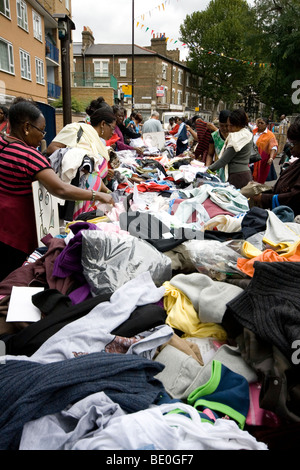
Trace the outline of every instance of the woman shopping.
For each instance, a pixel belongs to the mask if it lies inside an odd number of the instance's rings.
[[[272,131],[268,130],[268,119],[264,118],[259,118],[256,122],[257,127],[253,131],[254,138],[253,139],[256,145],[261,156],[261,160],[255,163],[253,167],[253,180],[263,184],[267,179],[278,149],[278,143],[276,138]]]
[[[251,131],[247,128],[248,122],[248,117],[243,109],[236,109],[231,112],[227,120],[228,130],[229,134],[219,155],[219,159],[208,167],[208,170],[214,171],[224,169],[224,181],[227,181],[238,189],[239,189],[247,185],[252,179],[252,175],[249,166],[250,155],[253,144],[253,137]]]
[[[256,195],[251,198],[256,205],[265,209],[273,209],[281,205],[290,207],[293,211],[295,216],[300,215],[300,117],[289,126],[287,133],[287,138],[289,142],[292,159],[291,163],[283,170],[274,187],[269,191]]]
[[[114,204],[112,196],[98,191],[82,189],[63,182],[55,173],[46,157],[40,153],[37,149],[45,135],[45,119],[39,108],[32,102],[24,99],[11,106],[9,110],[10,134],[5,136],[0,136],[0,211],[1,215],[0,234],[0,254],[1,258],[0,271],[0,280],[4,279],[9,273],[21,266],[26,259],[37,247],[37,240],[32,188],[32,182],[37,180],[53,195],[61,199],[74,201],[79,200]]]

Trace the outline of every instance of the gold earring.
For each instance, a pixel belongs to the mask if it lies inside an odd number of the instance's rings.
[[[28,135],[28,131],[26,131],[25,134]]]

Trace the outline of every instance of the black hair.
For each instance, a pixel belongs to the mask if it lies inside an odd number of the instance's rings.
[[[268,125],[270,121],[269,119],[265,117],[264,117],[259,118],[267,124],[265,125]]]
[[[300,142],[300,116],[298,116],[292,124],[291,123],[287,131],[287,138],[290,140],[297,141],[295,142]]]
[[[116,120],[115,114],[113,112],[112,108],[109,106],[105,106],[103,107],[98,109],[92,114],[90,118],[90,122],[93,127],[97,126],[100,122],[105,121],[108,125]]]
[[[228,110],[221,110],[219,114],[219,122],[222,123],[227,123],[227,120],[230,115],[230,111]]]
[[[243,108],[239,108],[232,111],[229,116],[229,120],[231,124],[242,128],[247,126],[248,124],[248,117]]]
[[[3,112],[5,119],[7,119],[8,115],[8,111],[9,111],[7,107],[6,106],[2,106],[1,104],[0,108]]]
[[[106,103],[104,98],[101,96],[96,99],[91,101],[87,108],[86,107],[86,112],[90,117],[97,109],[107,106],[105,107],[109,107],[108,103]]]
[[[14,129],[22,124],[27,121],[33,122],[33,123],[37,121],[39,117],[43,115],[41,111],[36,104],[32,101],[24,99],[18,99],[15,103],[11,105],[8,116],[10,123],[11,128]]]
[[[112,108],[112,110],[115,115],[119,112],[123,112],[124,114],[124,108],[120,107],[122,106],[117,105],[113,105]]]

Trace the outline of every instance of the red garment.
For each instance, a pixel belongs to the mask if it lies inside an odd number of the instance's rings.
[[[115,132],[112,137],[108,140],[106,142],[106,146],[110,146],[117,142],[117,141],[121,139],[120,138]]]
[[[212,131],[208,129],[207,124],[207,122],[203,121],[203,120],[199,118],[195,121],[195,125],[197,134],[198,143],[195,151],[195,155],[196,159],[198,159],[203,162],[205,162],[209,147],[209,143],[211,138],[211,135]]]
[[[171,131],[169,131],[169,134],[174,135],[178,132],[179,128],[179,124],[175,124],[175,125]]]

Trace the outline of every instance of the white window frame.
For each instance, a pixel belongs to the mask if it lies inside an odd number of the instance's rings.
[[[31,61],[30,54],[26,51],[20,48],[19,52],[20,54],[20,58],[21,76],[22,78],[27,80],[31,81]]]
[[[176,68],[177,67],[173,66],[173,72],[172,70],[173,76],[173,80],[175,83],[176,77]]]
[[[2,65],[1,67],[1,56],[0,59],[0,71],[8,73],[12,75],[15,75],[14,61],[13,48],[13,44],[8,41],[0,37],[0,41],[5,44],[6,44],[7,48],[8,66],[9,70],[4,69]]]
[[[167,80],[167,65],[169,65],[163,62],[162,65],[162,78],[163,80]]]
[[[185,101],[186,107],[189,107],[190,97],[190,92],[186,92],[185,97]]]
[[[176,93],[175,88],[172,88],[172,92],[171,103],[174,104],[175,104],[175,91]]]
[[[161,104],[166,104],[167,102],[168,92],[168,88],[166,85],[164,88],[164,95],[161,102],[163,103]]]
[[[94,77],[109,77],[109,59],[101,60],[103,59],[93,59],[94,69]],[[107,63],[107,73],[105,72],[103,72],[103,67],[104,63],[106,65]],[[98,68],[99,65],[99,70]]]
[[[28,23],[27,4],[22,0],[16,0],[17,10],[17,20],[18,26],[28,32]]]
[[[33,24],[33,33],[35,38],[41,42],[43,41],[42,26],[42,19],[40,15],[34,10],[32,10]]]
[[[119,73],[120,77],[126,77],[127,75],[127,59],[120,59],[118,60],[119,64]]]
[[[37,57],[35,57],[35,61],[36,79],[36,83],[37,83],[41,85],[45,85],[44,68],[44,64],[43,60]]]
[[[178,72],[178,84],[182,84],[183,71],[179,69]]]
[[[2,14],[9,19],[11,19],[10,12],[10,0],[3,0],[4,11],[0,11],[1,15]]]
[[[177,92],[177,104],[180,105],[182,104],[182,92],[183,91],[179,90]]]

